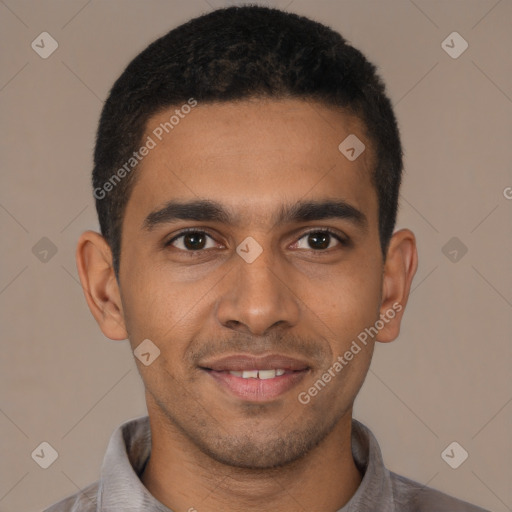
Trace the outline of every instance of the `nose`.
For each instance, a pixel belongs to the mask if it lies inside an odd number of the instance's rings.
[[[274,261],[270,248],[262,252],[255,260],[249,263],[237,255],[236,268],[227,275],[216,309],[217,320],[225,327],[256,336],[264,336],[272,329],[278,326],[282,329],[296,325],[299,319],[300,309],[300,300],[294,291],[289,269],[283,264],[278,264]]]

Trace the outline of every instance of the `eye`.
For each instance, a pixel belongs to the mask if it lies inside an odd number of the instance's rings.
[[[348,241],[336,233],[328,229],[315,229],[304,234],[295,244],[300,249],[312,249],[316,251],[329,249],[336,245],[334,242],[336,241],[343,246],[348,245]],[[305,243],[310,245],[308,248],[300,245],[302,239],[305,239]]]
[[[166,247],[172,245],[178,249],[190,252],[196,251],[200,251],[204,249],[215,248],[215,243],[209,247],[206,245],[209,238],[212,242],[214,240],[210,235],[203,231],[192,229],[183,231],[164,244]],[[179,244],[175,244],[178,240]]]
[[[293,248],[311,250],[319,252],[329,249],[336,245],[336,241],[342,246],[349,246],[349,241],[335,232],[327,228],[311,230],[304,234],[294,243]],[[195,228],[190,228],[182,231],[165,243],[165,246],[172,246],[182,251],[189,252],[197,252],[217,247],[213,237],[206,232]],[[209,239],[211,245],[208,246]]]

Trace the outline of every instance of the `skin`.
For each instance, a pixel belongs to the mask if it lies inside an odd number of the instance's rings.
[[[141,480],[151,493],[171,510],[225,511],[288,510],[337,511],[352,497],[363,478],[354,463],[350,447],[353,402],[367,374],[376,341],[387,343],[396,339],[418,261],[414,234],[408,228],[394,232],[384,263],[379,240],[377,195],[369,179],[374,159],[362,122],[344,112],[305,100],[257,100],[196,106],[139,164],[137,180],[128,202],[123,223],[119,283],[114,274],[109,246],[99,234],[88,230],[81,236],[77,250],[77,266],[87,302],[104,335],[114,340],[129,339],[133,350],[146,338],[159,347],[161,354],[149,367],[135,359],[144,384],[152,434],[152,454]],[[224,391],[198,364],[200,358],[242,353],[257,354],[278,352],[308,360],[311,369],[299,385],[268,403],[249,403]],[[345,218],[274,225],[270,216],[283,204],[306,200],[343,199],[366,215],[368,226],[363,230]],[[206,198],[220,202],[239,216],[236,224],[182,220],[143,230],[144,218],[172,199],[189,200]],[[308,404],[301,404],[296,396],[311,387],[367,326],[371,326],[397,302],[403,307]],[[164,244],[186,227],[201,228],[210,236],[193,256],[183,237],[165,248]],[[366,149],[353,163],[340,153],[337,146],[351,133],[365,143]],[[329,235],[327,250],[308,238],[308,230],[328,227],[352,241],[345,247]],[[250,235],[264,250],[250,265],[236,253],[236,247]],[[149,120],[146,136],[173,113],[173,107]]]

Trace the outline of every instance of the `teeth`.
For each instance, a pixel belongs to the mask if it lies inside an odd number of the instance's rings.
[[[251,378],[258,378],[262,380],[271,379],[285,374],[285,369],[270,369],[268,370],[260,370],[238,371],[229,371],[230,374],[237,377],[241,377],[246,379]]]

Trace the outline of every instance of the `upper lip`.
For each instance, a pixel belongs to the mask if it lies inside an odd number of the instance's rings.
[[[240,371],[276,369],[280,369],[292,371],[296,371],[309,369],[308,363],[303,360],[279,354],[270,354],[262,356],[243,354],[236,354],[204,362],[199,365],[202,368],[217,371]]]

